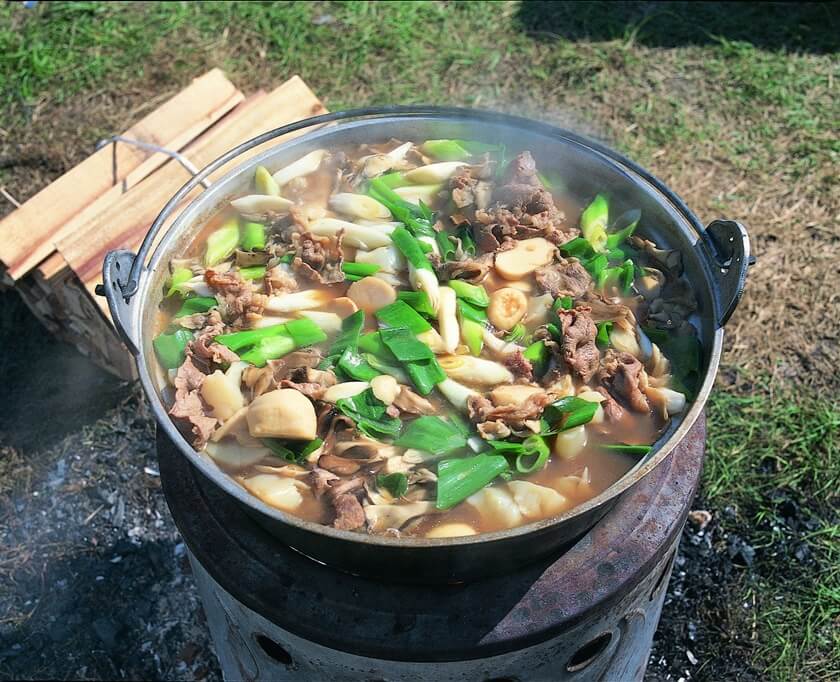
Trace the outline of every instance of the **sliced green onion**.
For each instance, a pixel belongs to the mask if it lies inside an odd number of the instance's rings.
[[[459,239],[461,243],[461,247],[464,253],[470,256],[475,256],[477,250],[476,243],[469,224],[461,224],[456,231],[455,237]]]
[[[291,264],[293,262],[294,258],[295,257],[293,253],[290,252],[283,255],[283,256],[279,258],[279,263],[287,264]]]
[[[192,279],[193,275],[191,270],[187,268],[181,268],[179,267],[174,270],[168,282],[168,290],[166,296],[169,297],[176,293],[180,292],[180,285]]]
[[[622,453],[630,455],[647,455],[652,450],[652,446],[646,445],[616,444],[608,444],[600,446],[605,450]]]
[[[606,244],[608,249],[613,250],[615,249],[634,233],[641,216],[641,211],[637,209],[632,209],[624,214],[616,220],[614,227],[626,224],[626,227],[620,228],[608,235]]]
[[[525,325],[521,323],[518,323],[505,335],[504,340],[509,343],[516,343],[520,341],[525,337],[526,333],[526,329]]]
[[[405,327],[417,335],[430,330],[432,326],[411,307],[405,302],[401,300],[397,301],[376,311],[375,315],[381,324],[387,327]]]
[[[443,460],[438,465],[438,479],[436,507],[442,510],[449,509],[483,488],[509,468],[505,456],[482,453],[469,458]]]
[[[607,199],[604,195],[598,194],[592,202],[583,212],[580,219],[580,225],[583,238],[587,240],[595,251],[598,252],[605,250],[607,239],[606,228],[608,220],[608,213],[609,207]]]
[[[174,319],[198,313],[204,313],[208,311],[212,308],[218,306],[218,300],[214,297],[194,297],[185,299],[179,311],[174,315]]]
[[[440,253],[442,260],[445,261],[451,260],[451,256],[455,253],[455,247],[448,233],[444,230],[441,230],[436,233],[435,237]]]
[[[596,278],[600,277],[603,271],[608,268],[609,262],[607,256],[603,254],[600,254],[589,260],[582,262],[582,264],[592,277]]]
[[[386,374],[394,377],[399,383],[409,383],[410,379],[403,369],[396,364],[393,364],[372,353],[363,353],[362,355],[365,361],[375,370],[380,374]]]
[[[266,338],[281,335],[288,335],[285,323],[262,328],[247,330],[220,335],[214,337],[214,341],[222,344],[234,351],[237,351],[248,346],[253,345]]]
[[[428,140],[421,145],[421,149],[430,156],[441,161],[463,161],[471,157],[471,153],[460,144],[458,140],[444,139]]]
[[[170,334],[162,334],[156,337],[153,341],[153,346],[160,362],[165,369],[174,369],[179,367],[184,362],[186,345],[193,339],[193,332],[185,329],[179,329]]]
[[[434,359],[434,355],[430,348],[425,344],[417,339],[415,335],[407,328],[388,328],[380,330],[379,334],[383,343],[393,354],[400,362],[412,362],[416,361]]]
[[[381,374],[368,364],[366,360],[350,349],[346,349],[337,362],[338,367],[347,375],[352,378],[359,381],[369,381]]]
[[[204,263],[206,267],[212,267],[225,260],[232,254],[238,245],[240,240],[239,224],[237,218],[231,218],[221,227],[210,234],[206,241],[206,249]]]
[[[295,344],[291,337],[285,334],[261,339],[255,346],[239,357],[242,361],[253,365],[257,367],[263,367],[269,360],[278,359],[291,352],[295,349]]]
[[[358,310],[344,319],[342,322],[342,330],[333,342],[325,359],[319,366],[322,369],[327,369],[348,349],[354,352],[358,349],[361,330],[364,324],[364,311]]]
[[[290,441],[274,438],[264,438],[260,441],[273,452],[272,453],[284,460],[293,463],[299,463],[306,459],[307,456],[322,446],[324,440],[316,438],[308,442],[294,441]]]
[[[428,296],[425,291],[398,291],[397,296],[398,300],[404,301],[415,310],[422,315],[433,318],[436,314]]]
[[[444,455],[463,448],[467,446],[467,440],[459,427],[439,417],[433,416],[422,416],[408,423],[400,437],[393,443],[401,447],[418,449],[437,455]]]
[[[438,384],[447,378],[445,372],[434,357],[430,359],[406,362],[404,364],[406,371],[420,394],[424,396],[429,394],[434,388]]]
[[[405,474],[400,472],[396,472],[391,474],[379,474],[376,478],[377,487],[388,491],[393,498],[401,498],[408,491],[408,480]]]
[[[599,403],[589,401],[573,396],[567,396],[556,401],[547,406],[543,413],[543,419],[547,421],[553,431],[564,431],[589,422],[596,413]]]
[[[393,358],[393,355],[383,343],[379,332],[370,332],[358,338],[358,349],[363,352],[370,353],[383,358]]]
[[[518,472],[524,474],[532,473],[542,469],[548,460],[550,454],[550,450],[543,436],[535,434],[530,436],[520,443],[508,441],[488,441],[488,445],[500,454],[515,457],[515,467]]]
[[[402,424],[399,419],[389,416],[386,412],[387,406],[376,398],[371,389],[367,389],[358,394],[338,400],[335,405],[337,409],[354,421],[359,431],[368,437],[376,439],[383,438],[395,438],[399,433]]]
[[[424,269],[433,271],[432,265],[426,257],[420,245],[422,243],[413,236],[403,227],[396,227],[391,234],[391,238],[394,244],[400,251],[411,265],[417,269]]]
[[[344,262],[342,265],[342,270],[345,274],[360,277],[364,277],[373,275],[381,269],[379,265],[375,264],[348,262]]]
[[[394,189],[412,184],[404,178],[404,174],[400,172],[392,172],[379,176],[378,180],[389,188]]]
[[[528,346],[523,353],[523,357],[531,363],[536,377],[543,375],[548,368],[550,354],[548,349],[543,341],[537,341]]]
[[[291,320],[285,324],[287,333],[292,338],[297,348],[313,345],[325,341],[327,337],[326,333],[311,320],[306,318]]]
[[[596,343],[599,348],[603,349],[609,346],[610,342],[610,333],[614,322],[608,321],[596,323],[597,329]]]
[[[458,299],[457,304],[459,313],[462,319],[468,319],[483,325],[487,323],[487,314],[483,309],[473,306],[462,299]]]
[[[574,304],[572,297],[568,296],[557,298],[552,305],[552,311],[555,312],[559,309],[567,310],[571,310],[573,308]]]
[[[266,236],[265,226],[259,223],[253,222],[247,222],[243,225],[241,247],[245,251],[265,250]]]
[[[470,351],[471,355],[478,356],[481,354],[484,344],[484,325],[466,317],[462,317],[460,321],[461,330],[463,339]]]
[[[558,171],[544,171],[537,174],[538,178],[545,188],[552,192],[556,192],[565,190],[565,181]]]
[[[489,297],[483,286],[471,284],[462,280],[455,279],[450,281],[448,285],[455,291],[457,297],[470,304],[478,307],[485,308],[489,305]]]
[[[255,266],[240,267],[239,272],[241,277],[246,280],[264,279],[266,272],[266,266],[262,265],[253,265]]]

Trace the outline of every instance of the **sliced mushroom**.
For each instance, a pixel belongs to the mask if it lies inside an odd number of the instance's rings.
[[[394,287],[375,277],[365,277],[349,285],[347,295],[359,308],[369,314],[373,314],[378,310],[396,301],[397,295]]]
[[[351,475],[357,473],[361,468],[363,463],[357,460],[349,459],[330,454],[322,454],[318,460],[318,466],[321,468],[341,476]]]
[[[506,287],[494,291],[490,296],[490,301],[487,310],[487,316],[490,322],[498,329],[507,331],[513,328],[526,314],[528,305],[526,295],[521,291],[511,287]]]
[[[390,529],[400,530],[409,520],[422,515],[438,512],[434,503],[430,502],[417,502],[406,504],[370,505],[364,508],[369,530],[380,532]]]
[[[509,384],[496,387],[490,393],[490,398],[494,405],[498,406],[513,405],[520,405],[532,396],[543,393],[543,389],[539,387],[517,384]]]
[[[537,269],[551,263],[555,256],[556,248],[552,243],[541,237],[534,238],[517,241],[514,247],[497,253],[495,259],[495,269],[502,278],[509,280],[520,280]]]
[[[241,480],[242,485],[251,493],[270,506],[286,511],[294,511],[303,503],[304,495],[311,495],[311,491],[307,485],[301,481],[294,478],[265,474],[258,474]]]
[[[308,398],[295,389],[278,389],[260,395],[250,404],[247,416],[250,434],[256,438],[274,437],[292,440],[313,440],[317,435],[317,419],[314,407]]]

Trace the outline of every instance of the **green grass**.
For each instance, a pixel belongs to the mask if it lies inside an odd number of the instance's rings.
[[[766,382],[758,382],[747,397],[720,391],[713,395],[708,412],[708,446],[703,485],[705,497],[713,508],[735,507],[737,517],[734,528],[748,537],[757,551],[754,580],[746,582],[741,601],[756,602],[759,640],[756,657],[775,680],[840,677],[840,631],[836,628],[840,615],[840,409],[834,401],[783,390],[771,390]],[[811,555],[801,564],[794,554],[798,542],[804,542]],[[800,507],[801,517],[792,522],[786,519],[791,500]]]
[[[111,120],[95,108],[79,117],[79,107],[95,92],[113,108],[149,105],[150,96],[172,93],[210,66],[221,66],[243,90],[274,86],[293,73],[299,73],[332,110],[375,103],[444,103],[496,108],[568,124],[602,136],[658,173],[674,173],[690,194],[698,157],[714,163],[716,192],[692,197],[700,214],[727,213],[799,183],[806,203],[828,202],[837,183],[838,119],[837,13],[820,4],[678,3],[525,3],[166,3],[130,4],[42,3],[28,11],[18,3],[0,4],[0,129],[0,157],[12,156],[18,140],[36,148],[53,144],[44,129],[60,123],[74,132],[62,139],[85,150]],[[840,676],[837,634],[831,630],[838,620],[838,451],[838,414],[832,397],[806,396],[760,383],[746,394],[717,393],[710,406],[710,446],[704,488],[713,507],[736,506],[738,522],[760,546],[756,581],[742,585],[743,600],[757,599],[757,641],[754,664],[780,680]],[[780,524],[774,492],[781,489],[813,514],[816,526],[806,538],[816,564],[803,566],[775,550],[791,531]],[[26,169],[0,165],[0,184],[16,179],[21,193],[34,193]],[[742,176],[750,181],[731,189]]]

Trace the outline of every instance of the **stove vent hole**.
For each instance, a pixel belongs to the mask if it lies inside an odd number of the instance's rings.
[[[255,639],[257,643],[266,655],[273,660],[285,666],[290,666],[293,661],[289,653],[279,644],[263,634],[258,634]]]
[[[587,667],[599,657],[607,648],[612,638],[612,632],[607,632],[600,635],[577,650],[567,663],[567,672],[576,672],[582,670]]]

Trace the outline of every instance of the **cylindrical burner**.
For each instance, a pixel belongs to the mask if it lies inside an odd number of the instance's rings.
[[[614,506],[604,519],[561,556],[503,575],[467,584],[434,586],[383,583],[341,573],[298,554],[267,534],[234,501],[198,474],[166,438],[158,438],[161,478],[170,509],[187,545],[213,638],[226,679],[271,680],[497,680],[638,680],[643,676],[680,533],[699,479],[704,450],[705,423],[702,417],[670,456]]]

